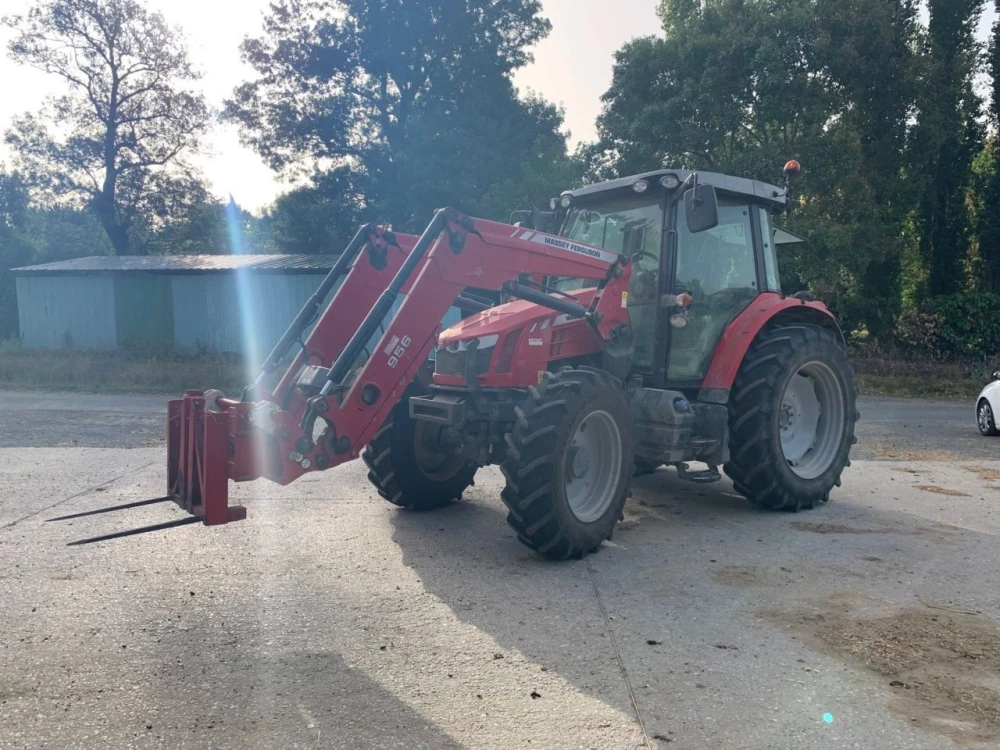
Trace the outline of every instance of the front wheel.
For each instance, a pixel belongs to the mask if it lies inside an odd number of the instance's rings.
[[[776,326],[761,333],[748,351],[733,386],[729,408],[729,442],[731,458],[724,468],[738,492],[755,504],[774,510],[799,511],[826,502],[833,487],[840,485],[843,469],[850,465],[849,452],[856,441],[854,429],[859,416],[856,409],[856,389],[844,347],[832,331],[812,324]]]
[[[369,470],[368,478],[383,498],[392,504],[412,510],[431,510],[445,506],[460,498],[465,489],[472,485],[477,468],[458,451],[459,444],[447,427],[411,418],[409,414],[409,395],[413,394],[409,391],[394,409],[389,418],[362,453],[362,457]]]
[[[985,436],[996,436],[1000,435],[1000,429],[997,428],[996,417],[989,402],[984,397],[977,406],[977,422],[981,433]]]
[[[531,387],[526,402],[515,409],[516,424],[506,439],[507,454],[501,468],[508,483],[501,496],[509,511],[507,519],[525,545],[553,559],[580,557],[598,548],[612,533],[624,510],[632,469],[632,419],[621,383],[602,370],[581,367],[547,374],[537,387]]]

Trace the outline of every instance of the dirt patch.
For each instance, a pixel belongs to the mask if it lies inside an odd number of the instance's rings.
[[[835,595],[824,600],[804,602],[783,611],[761,611],[761,615],[783,628],[801,632],[813,647],[863,666],[878,676],[886,691],[888,707],[918,726],[947,735],[964,747],[995,747],[1000,737],[1000,631],[995,624],[981,617],[926,607],[884,610],[885,616],[862,617],[857,614],[857,601]]]
[[[996,481],[1000,480],[1000,469],[994,469],[981,466],[963,466],[966,470],[976,474],[982,481]]]
[[[725,586],[737,588],[751,588],[775,585],[763,569],[753,566],[726,566],[712,571],[712,577],[718,583]]]
[[[789,525],[796,530],[825,535],[848,534],[895,534],[899,535],[929,537],[939,544],[950,544],[955,540],[951,533],[962,530],[958,527],[936,522],[930,527],[902,528],[883,527],[879,528],[859,528],[839,524],[804,522],[793,522]]]
[[[789,525],[797,530],[820,534],[880,534],[893,533],[892,529],[868,529],[852,527],[838,524],[803,522],[793,522]]]
[[[933,485],[916,485],[914,488],[922,491],[952,497],[971,497],[968,494],[963,492]]]
[[[892,471],[909,474],[916,475],[922,475],[928,472],[926,472],[908,467],[893,467]]]
[[[877,459],[921,462],[926,461],[943,461],[948,462],[969,460],[971,456],[944,450],[915,450],[887,443],[876,442],[869,445],[869,450],[875,455]]]

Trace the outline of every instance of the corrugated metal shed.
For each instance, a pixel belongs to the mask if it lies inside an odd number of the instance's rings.
[[[18,302],[24,348],[107,348],[119,346],[173,349],[182,353],[237,353],[256,360],[264,358],[335,263],[334,256],[278,255],[232,256],[200,255],[192,256],[104,256],[83,258],[16,269]],[[460,320],[460,313],[453,307],[443,322],[447,326]],[[402,302],[398,299],[390,317]]]
[[[272,255],[175,255],[153,256],[93,256],[12,269],[19,275],[80,274],[163,273],[174,274],[183,273],[229,272],[238,269],[278,273],[299,272],[313,273],[331,270],[337,256],[325,255]]]

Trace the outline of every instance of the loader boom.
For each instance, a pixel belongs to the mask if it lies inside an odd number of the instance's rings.
[[[239,401],[195,391],[169,404],[168,491],[179,505],[211,526],[244,517],[244,509],[228,507],[228,481],[247,481],[264,477],[286,486],[308,472],[330,468],[358,457],[407,390],[436,345],[442,318],[468,287],[505,292],[567,316],[586,320],[600,341],[608,341],[628,324],[626,304],[631,262],[616,253],[518,227],[467,217],[452,209],[440,209],[419,239],[363,226],[347,251],[357,256],[335,295],[271,391],[263,383],[300,339],[326,294],[339,280],[330,275],[275,348],[250,392],[262,396],[256,401]],[[580,278],[599,282],[588,306],[530,287],[528,275]],[[375,346],[368,349],[400,295],[406,296]]]

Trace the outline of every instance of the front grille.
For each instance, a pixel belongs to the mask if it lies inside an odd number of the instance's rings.
[[[437,349],[435,357],[435,373],[444,376],[455,376],[464,377],[466,373],[467,351],[463,349],[459,351],[450,351],[445,348]],[[475,355],[477,359],[475,371],[477,375],[482,375],[488,372],[493,349],[479,350]]]
[[[465,373],[466,351],[450,352],[445,349],[440,349],[436,352],[435,361],[435,373],[446,376],[463,376]]]

